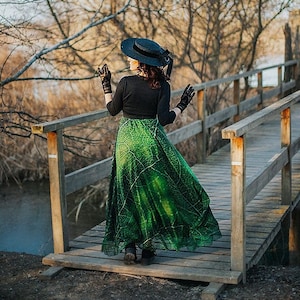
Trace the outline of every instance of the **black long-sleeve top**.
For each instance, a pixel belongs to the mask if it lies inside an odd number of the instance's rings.
[[[161,82],[161,87],[157,89],[152,89],[147,81],[135,74],[134,76],[127,76],[122,78],[117,86],[116,91],[111,101],[106,106],[110,114],[113,116],[117,114],[122,110],[124,117],[143,119],[141,118],[152,119],[157,117],[161,125],[164,126],[171,123],[175,120],[176,115],[174,111],[170,111],[170,84],[165,80]]]

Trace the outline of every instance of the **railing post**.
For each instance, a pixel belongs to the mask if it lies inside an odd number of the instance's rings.
[[[289,230],[289,264],[294,265],[300,265],[300,236],[299,232],[300,224],[300,205],[297,205],[291,213],[290,227]]]
[[[243,135],[242,137],[237,137],[231,138],[231,186],[232,197],[231,210],[231,225],[232,229],[231,238],[231,270],[237,271],[241,271],[243,275],[243,282],[246,283],[246,236],[245,213],[245,208],[246,204],[245,199],[245,164],[246,160],[245,155],[245,143]]]
[[[47,134],[48,148],[49,175],[50,183],[50,194],[51,204],[52,222],[52,226],[54,249],[54,253],[60,253],[64,252],[68,249],[69,245],[69,241],[67,223],[65,188],[65,174],[64,165],[63,150],[62,131],[61,129],[54,132],[50,132]]]
[[[237,115],[234,116],[234,123],[239,121],[240,119],[240,81],[241,80],[237,79],[235,80],[234,80],[233,97],[233,104],[236,104],[237,106]]]
[[[262,109],[263,107],[263,73],[261,72],[260,71],[257,75],[258,86],[257,91],[260,97],[260,102],[257,107],[257,109],[258,111]]]
[[[291,190],[292,186],[291,181],[292,183],[292,179],[291,160],[289,155],[288,163],[283,167],[281,174],[282,179],[281,182],[281,194],[282,204],[286,205],[290,205],[292,200],[292,192]],[[281,147],[289,147],[291,142],[291,122],[290,107],[288,107],[281,112]]]
[[[198,115],[198,119],[202,120],[202,133],[197,134],[196,137],[197,150],[196,152],[197,158],[197,162],[200,163],[204,163],[206,160],[206,149],[207,139],[206,118],[206,99],[205,90],[202,89],[197,92],[197,103]]]
[[[280,85],[280,94],[278,95],[278,99],[281,99],[283,96],[283,88],[282,73],[282,68],[283,67],[279,66],[277,71],[278,85],[279,87]]]
[[[299,90],[300,88],[300,60],[298,60],[296,65],[295,66],[295,73],[294,73],[296,84],[295,90]]]

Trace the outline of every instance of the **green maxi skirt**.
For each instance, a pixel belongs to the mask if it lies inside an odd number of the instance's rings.
[[[112,169],[108,200],[106,206],[106,229],[102,247],[102,251],[108,255],[116,255],[122,251],[128,243],[134,242],[141,248],[147,248],[150,240],[159,241],[164,249],[177,250],[183,247],[194,250],[196,247],[210,245],[213,241],[221,236],[218,224],[211,211],[209,205],[210,199],[189,166],[177,149],[170,143],[163,128],[156,119],[131,119],[123,117],[120,122],[113,158]]]

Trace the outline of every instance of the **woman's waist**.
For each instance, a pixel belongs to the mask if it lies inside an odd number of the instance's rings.
[[[156,119],[156,115],[146,115],[140,114],[142,115],[134,114],[130,114],[123,112],[123,117],[131,119]]]

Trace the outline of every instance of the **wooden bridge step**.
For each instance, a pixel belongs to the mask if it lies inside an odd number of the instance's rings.
[[[238,284],[241,279],[242,274],[239,272],[219,269],[213,264],[207,264],[205,268],[194,260],[194,266],[190,263],[185,266],[181,266],[174,263],[176,261],[178,264],[178,259],[175,260],[156,257],[156,260],[154,264],[147,266],[142,266],[138,264],[128,266],[123,263],[123,255],[116,256],[118,259],[95,257],[90,256],[92,251],[82,249],[81,255],[72,251],[66,252],[63,254],[50,254],[43,258],[43,263],[52,266],[59,266],[71,268],[102,271],[105,272],[114,272],[133,275],[149,276],[173,279],[178,279],[191,281],[208,282],[214,282],[230,284]],[[217,264],[222,265],[222,263],[215,263]]]

